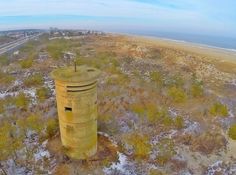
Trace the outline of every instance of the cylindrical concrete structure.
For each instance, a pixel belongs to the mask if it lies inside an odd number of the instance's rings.
[[[97,150],[97,79],[100,74],[99,70],[85,66],[78,66],[75,73],[74,67],[62,68],[56,70],[52,72],[52,76],[55,81],[56,91],[57,109],[58,111],[60,130],[62,144],[66,149],[67,155],[73,158],[78,159],[85,159],[95,154]]]

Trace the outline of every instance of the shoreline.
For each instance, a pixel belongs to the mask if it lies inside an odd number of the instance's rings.
[[[152,36],[137,35],[121,33],[107,33],[113,35],[118,35],[122,36],[129,37],[138,41],[147,42],[145,43],[153,44],[157,46],[160,46],[169,48],[182,50],[196,54],[205,55],[203,56],[208,56],[216,60],[223,62],[228,61],[226,62],[236,63],[236,50],[206,45],[204,44],[194,43],[181,40],[176,40],[165,38],[163,38]]]
[[[161,40],[174,42],[179,43],[184,43],[194,45],[201,47],[206,47],[216,49],[232,52],[236,54],[236,49],[232,48],[219,47],[217,46],[211,45],[200,43],[188,41],[175,39],[168,38],[149,35],[142,35],[125,33],[107,32],[109,34],[122,35],[134,37],[141,37],[153,39],[157,39]]]

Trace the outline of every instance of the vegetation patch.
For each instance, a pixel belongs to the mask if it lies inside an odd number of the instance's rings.
[[[48,121],[46,123],[46,132],[47,138],[51,138],[58,132],[59,128],[59,124],[57,119],[56,119],[50,118],[52,119],[48,119]]]
[[[13,103],[16,107],[24,109],[28,109],[27,108],[29,104],[29,100],[24,93],[20,93],[17,97],[13,98]]]
[[[236,140],[236,124],[234,124],[231,126],[230,127],[228,131],[228,134],[231,139]]]
[[[222,103],[219,102],[214,104],[210,107],[209,111],[212,116],[218,116],[227,117],[229,115],[227,106],[222,104]]]
[[[0,64],[1,66],[5,66],[9,65],[10,61],[8,57],[5,55],[1,55],[0,58]]]
[[[129,144],[133,147],[134,151],[134,156],[139,159],[147,159],[149,158],[149,154],[151,150],[151,144],[149,143],[149,139],[147,135],[136,134],[132,134],[128,136],[127,140],[128,144]]]
[[[44,87],[40,88],[36,90],[36,94],[38,98],[40,101],[44,101],[46,99],[50,96],[50,90],[48,88]]]
[[[20,63],[21,68],[25,69],[30,68],[32,67],[33,63],[33,59],[32,58],[28,58],[28,59],[21,60]]]
[[[197,137],[193,138],[191,145],[191,149],[194,151],[198,151],[202,153],[203,154],[210,154],[216,151],[218,151],[223,148],[225,148],[227,142],[226,141],[225,137],[219,133],[209,132],[205,132]]]
[[[172,157],[176,154],[174,147],[174,143],[173,140],[166,138],[164,139],[163,139],[159,142],[157,146],[158,152],[158,154],[156,159],[157,163],[163,166],[165,164],[169,161],[170,161]]]
[[[8,85],[14,81],[16,79],[14,77],[8,74],[1,71],[0,72],[0,84],[7,85]]]
[[[42,75],[38,73],[36,74],[35,74],[31,76],[26,79],[25,78],[24,84],[26,87],[41,86],[42,86],[44,82],[43,79]]]
[[[190,91],[191,91],[192,98],[193,97],[202,97],[204,93],[203,84],[203,82],[201,81],[194,80],[192,83]]]
[[[182,103],[186,101],[187,97],[187,96],[182,88],[179,88],[174,86],[174,87],[169,88],[168,91],[168,95],[173,102],[178,103]]]

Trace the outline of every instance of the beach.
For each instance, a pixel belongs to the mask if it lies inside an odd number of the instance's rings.
[[[189,42],[174,40],[162,38],[155,37],[143,36],[127,35],[127,36],[132,38],[135,40],[139,40],[145,43],[149,44],[153,44],[157,46],[157,47],[160,46],[175,49],[181,50],[194,53],[197,54],[210,57],[211,58],[218,59],[218,61],[227,61],[231,62],[236,63],[236,50],[232,49],[221,48],[202,44],[198,44]]]

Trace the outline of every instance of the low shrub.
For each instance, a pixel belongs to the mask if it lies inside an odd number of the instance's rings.
[[[174,124],[177,129],[182,129],[184,126],[184,120],[181,116],[177,116],[174,121]]]
[[[152,104],[148,104],[146,105],[147,111],[146,113],[147,117],[147,118],[150,123],[154,123],[158,121],[159,119],[159,114],[158,116],[159,112],[159,111],[156,105]]]
[[[137,116],[143,117],[145,113],[145,106],[143,104],[139,103],[135,103],[131,105],[131,110],[135,113],[139,115]]]
[[[165,82],[166,86],[170,87],[174,87],[181,88],[183,87],[185,83],[184,80],[181,75],[174,75],[176,76],[169,77]]]
[[[1,71],[0,72],[0,84],[1,84],[7,85],[11,83],[16,79],[14,77],[8,74]]]
[[[44,127],[42,124],[42,118],[39,116],[35,114],[32,114],[28,116],[26,120],[27,126],[29,127],[26,127],[37,132],[38,133],[40,133]]]
[[[9,65],[10,61],[8,57],[6,55],[2,55],[1,57],[0,55],[0,65],[4,66]]]
[[[168,115],[164,115],[162,119],[162,124],[166,127],[168,128],[169,127],[173,126],[174,122],[173,118],[172,117]]]
[[[231,126],[230,127],[228,131],[228,135],[231,139],[236,140],[236,124],[234,124]]]
[[[209,110],[210,114],[214,116],[218,116],[227,117],[229,113],[228,114],[228,110],[227,106],[222,104],[223,103],[218,102],[218,103],[213,104]]]
[[[49,89],[45,87],[43,87],[41,88],[36,90],[36,94],[39,100],[42,101],[43,101],[49,97],[50,93]]]
[[[202,153],[203,154],[212,154],[214,152],[218,152],[221,148],[225,148],[227,142],[224,136],[219,133],[210,132],[206,132],[198,136],[199,137],[192,138],[191,149],[194,151],[198,151]]]
[[[49,119],[46,124],[46,128],[47,138],[50,138],[54,136],[57,132],[59,128],[58,127],[58,121],[55,119]]]
[[[43,85],[43,78],[41,74],[35,74],[31,76],[26,79],[25,78],[24,85],[27,87],[38,86]]]
[[[159,170],[155,169],[152,169],[150,170],[148,175],[167,175],[167,174]]]
[[[165,138],[163,139],[159,142],[157,146],[158,150],[158,154],[156,160],[158,164],[163,165],[169,161],[176,153],[174,149],[174,143],[171,139]]]
[[[191,95],[194,97],[199,97],[203,96],[204,91],[203,86],[201,82],[196,82],[192,84],[191,89]]]
[[[150,150],[151,152],[151,146],[149,142],[148,136],[144,135],[137,134],[133,134],[128,137],[128,144],[132,145],[134,150],[134,155],[139,159],[147,159],[149,156]]]
[[[181,103],[186,101],[187,97],[187,96],[182,88],[178,88],[174,86],[174,87],[169,88],[168,92],[168,96],[170,97],[173,102],[177,103]]]
[[[157,85],[155,86],[162,87],[164,84],[164,79],[162,74],[158,72],[154,71],[156,72],[151,72],[150,75],[151,80]]]
[[[20,93],[18,96],[13,99],[13,103],[14,103],[16,107],[20,108],[27,109],[29,102],[29,100],[24,93]]]
[[[21,68],[26,69],[32,67],[33,63],[33,59],[31,58],[27,59],[25,59],[21,61],[20,60],[20,64]]]

